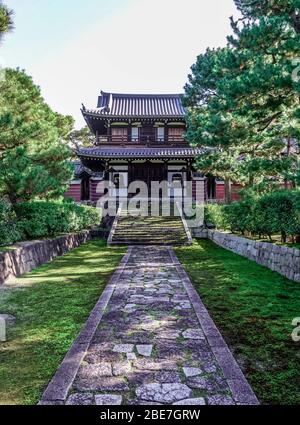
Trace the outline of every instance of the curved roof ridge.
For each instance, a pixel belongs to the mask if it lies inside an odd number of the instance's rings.
[[[101,91],[101,96],[110,96],[110,95],[118,97],[164,97],[179,97],[184,95],[184,93],[127,93],[109,92]]]

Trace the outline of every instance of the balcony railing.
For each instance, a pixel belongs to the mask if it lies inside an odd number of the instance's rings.
[[[138,146],[136,145],[153,146],[163,146],[167,145],[170,146],[187,145],[187,142],[180,136],[171,136],[163,138],[159,138],[154,136],[139,136],[138,138],[132,137],[122,136],[104,135],[106,136],[98,135],[96,142],[99,145],[107,144],[110,145],[133,145]]]

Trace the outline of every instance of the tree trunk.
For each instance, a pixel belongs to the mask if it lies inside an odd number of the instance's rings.
[[[225,186],[225,200],[226,204],[230,204],[231,202],[231,180],[227,178],[226,180],[225,178],[224,188]]]
[[[281,239],[282,243],[286,243],[287,239],[287,237],[286,232],[282,231],[281,234]]]
[[[287,140],[287,154],[288,158],[290,156],[291,148],[291,140],[289,137]],[[284,187],[285,189],[289,189],[289,181],[286,179],[284,179]]]
[[[10,193],[8,195],[9,200],[13,207],[17,202],[17,198],[14,194]]]
[[[17,204],[17,198],[11,191],[7,196],[9,200],[10,204],[11,203],[12,208],[16,213],[16,208],[15,208]]]

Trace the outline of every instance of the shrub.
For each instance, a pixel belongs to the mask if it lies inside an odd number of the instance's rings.
[[[226,215],[224,213],[224,207],[223,205],[215,204],[206,204],[204,210],[204,220],[206,225],[212,225],[219,229],[225,229],[229,228],[229,227]]]
[[[17,227],[16,219],[15,214],[10,204],[4,200],[0,200],[0,245],[11,244],[21,239],[23,237]]]
[[[289,191],[281,190],[283,191],[272,192],[259,199],[258,206],[262,219],[262,225],[263,233],[269,236],[276,233],[280,233],[283,242],[285,242],[287,236],[296,236],[300,231],[300,224],[299,217],[300,211],[299,207],[300,197],[300,192],[294,191]]]
[[[243,234],[246,232],[251,232],[251,230],[253,223],[252,224],[253,210],[252,212],[253,207],[250,200],[245,201],[235,202],[229,205],[224,206],[224,213],[229,227],[232,232],[240,232]]]
[[[287,236],[298,237],[300,234],[300,191],[292,191],[282,190],[269,193],[259,198],[247,198],[241,201],[235,202],[229,205],[207,205],[205,208],[205,222],[214,224],[216,228],[225,230],[229,229],[233,232],[240,232],[243,234],[247,232],[257,236],[266,235],[270,237],[274,234],[281,234],[282,242],[286,241]]]
[[[73,202],[52,202],[36,201],[34,202],[28,202],[17,204],[16,210],[19,221],[18,226],[24,234],[26,238],[34,238],[52,236],[61,233],[75,232],[92,227],[94,225],[99,224],[99,211],[92,207],[78,205]]]

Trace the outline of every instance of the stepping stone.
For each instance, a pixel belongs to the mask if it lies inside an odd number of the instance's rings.
[[[114,346],[113,349],[114,352],[123,353],[129,353],[133,351],[134,345],[132,344],[118,344]]]
[[[222,392],[226,390],[230,390],[226,383],[222,378],[217,376],[213,378],[212,377],[206,378],[198,376],[196,376],[188,379],[187,384],[190,388],[205,390],[211,392]]]
[[[174,371],[161,371],[155,373],[155,381],[159,382],[160,383],[181,383],[181,379],[179,373]]]
[[[183,367],[183,369],[184,373],[187,378],[197,376],[202,374],[202,370],[200,368],[192,367]]]
[[[204,364],[206,365],[203,365],[203,368],[206,373],[215,373],[217,371],[217,367],[215,365],[211,364],[212,365],[208,364]]]
[[[175,295],[171,298],[171,302],[176,303],[182,303],[187,304],[185,303],[190,303],[190,302],[187,296],[185,295],[181,295],[177,294],[179,295]]]
[[[152,352],[153,346],[154,345],[136,345],[137,350],[139,354],[145,357],[150,357]]]
[[[137,308],[138,307],[137,304],[127,304],[124,308],[123,310],[126,312],[128,312],[135,311]]]
[[[183,310],[190,309],[192,308],[190,303],[188,302],[184,302],[182,303],[181,303],[174,308],[176,310]]]
[[[128,360],[136,360],[137,358],[136,354],[134,353],[126,353],[126,356]]]
[[[128,400],[128,405],[139,405],[137,406],[142,405],[162,405],[162,403],[152,402],[139,400],[135,399],[136,400]]]
[[[205,339],[205,337],[203,331],[200,329],[188,329],[182,333],[182,336],[186,339]]]
[[[235,404],[232,398],[228,396],[219,395],[216,395],[208,397],[208,404],[211,405],[235,405]]]
[[[103,377],[96,379],[91,380],[77,379],[74,384],[74,387],[79,391],[99,391],[103,392],[105,391],[124,392],[129,391],[129,387],[123,377],[117,376],[119,377],[113,376],[115,377]]]
[[[187,386],[183,384],[175,383],[157,384],[159,383],[152,383],[137,388],[136,393],[137,397],[143,400],[148,401],[152,401],[162,403],[174,403],[174,402],[189,398],[192,394],[192,390]]]
[[[181,332],[179,331],[162,331],[155,337],[158,339],[175,339],[179,337]]]
[[[120,362],[113,364],[112,369],[113,367],[113,375],[117,376],[121,375],[125,375],[131,372],[132,369],[131,362],[127,361],[122,361],[124,362]]]
[[[94,397],[92,394],[88,393],[83,393],[85,394],[79,393],[74,393],[76,394],[72,394],[67,400],[66,405],[90,405],[94,404]]]
[[[81,379],[93,379],[105,376],[112,376],[112,370],[111,363],[105,362],[103,362],[99,364],[85,364],[81,366],[78,373],[78,377]]]
[[[206,404],[204,398],[189,398],[191,399],[187,399],[181,400],[172,404],[173,405],[183,405],[187,406],[192,405],[204,405]]]
[[[96,395],[95,398],[96,405],[121,405],[122,401],[122,396],[116,395],[105,394],[103,395]]]
[[[145,359],[137,359],[134,363],[134,367],[135,367],[140,370],[160,371],[161,370],[167,371],[170,370],[177,370],[177,365],[175,361],[167,360],[158,361]]]

